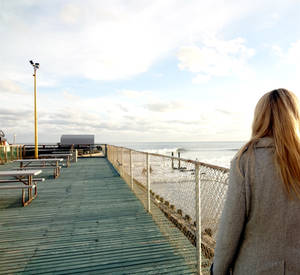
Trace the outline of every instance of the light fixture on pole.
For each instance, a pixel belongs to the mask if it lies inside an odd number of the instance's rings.
[[[33,73],[34,79],[34,117],[35,141],[35,159],[38,159],[38,137],[37,120],[37,115],[36,92],[36,70],[39,69],[39,63],[35,63],[31,60],[29,61],[32,66],[33,66],[34,70],[34,75]]]

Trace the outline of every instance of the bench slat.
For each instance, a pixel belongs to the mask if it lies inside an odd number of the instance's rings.
[[[42,169],[40,170],[45,169],[49,169],[62,168],[62,166],[56,166],[58,167],[54,166],[40,166],[42,167],[38,166],[30,166],[26,167],[23,167],[18,169],[23,171],[26,170],[35,170],[37,168]]]
[[[21,182],[19,180],[13,179],[8,179],[6,180],[0,180],[0,183],[17,182]],[[43,181],[41,182],[45,181],[45,178],[33,178],[32,182],[33,181],[34,182]],[[22,181],[26,181],[27,183],[28,179],[22,179]]]
[[[3,189],[35,189],[36,187],[36,185],[32,185],[28,186],[30,185],[13,186],[1,186],[0,184],[0,190]]]

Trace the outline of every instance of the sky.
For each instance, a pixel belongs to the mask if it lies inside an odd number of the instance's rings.
[[[58,143],[62,134],[94,134],[98,143],[136,142],[239,141],[249,140],[254,109],[259,98],[265,93],[277,88],[287,88],[300,97],[299,75],[300,71],[300,0],[226,0],[108,0],[0,0],[0,126],[11,143],[15,135],[16,143],[34,143],[34,112],[33,69],[28,60],[41,63],[37,73],[37,94],[38,134],[40,143]]]

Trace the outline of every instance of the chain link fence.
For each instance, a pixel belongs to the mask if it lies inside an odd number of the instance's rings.
[[[11,145],[7,146],[3,145],[0,145],[0,164],[3,164],[17,159],[21,159],[23,155],[23,145]]]
[[[107,158],[139,199],[147,210],[152,215],[153,219],[174,248],[174,252],[179,253],[190,267],[191,273],[198,274],[209,274],[209,269],[214,255],[215,239],[227,189],[229,170],[225,168],[215,166],[195,161],[155,154],[136,151],[121,147],[107,145]]]

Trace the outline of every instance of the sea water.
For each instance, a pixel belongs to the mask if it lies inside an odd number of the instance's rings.
[[[124,143],[118,143],[114,145],[122,146],[128,148],[151,153],[155,153],[170,156],[173,151],[174,156],[178,156],[179,151],[181,158],[201,161],[206,163],[228,168],[230,167],[230,161],[245,142],[239,141],[235,141],[231,142],[146,142]]]
[[[164,161],[157,159],[155,160],[163,162],[157,163],[151,161],[151,189],[157,194],[165,199],[171,204],[175,205],[176,209],[181,209],[184,215],[189,215],[194,222],[196,218],[195,206],[196,204],[195,197],[195,172],[191,166],[186,169],[173,169],[170,161]],[[245,143],[240,141],[238,142],[147,142],[125,143],[119,143],[113,144],[120,146],[141,151],[171,156],[172,151],[176,156],[179,151],[182,158],[196,160],[206,163],[228,168],[230,167],[230,162],[234,156]],[[220,175],[215,182],[214,172],[210,170],[205,174],[201,180],[201,212],[203,228],[209,228],[212,232],[213,236],[215,236],[225,197],[227,190],[227,186]],[[135,162],[133,170],[133,174],[134,178],[145,185],[146,183],[146,175],[144,171],[145,166],[145,162]],[[181,166],[187,166],[183,161]]]

